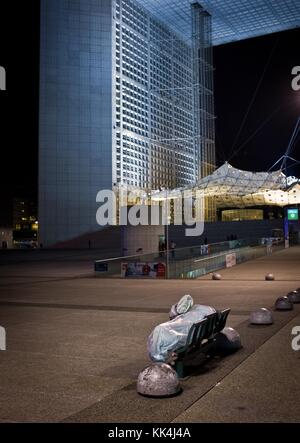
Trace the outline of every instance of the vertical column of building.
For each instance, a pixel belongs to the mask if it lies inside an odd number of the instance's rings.
[[[177,165],[176,186],[184,186],[189,185],[195,182],[195,155],[194,151],[193,102],[193,75],[192,52],[191,45],[184,41],[176,35],[174,35],[173,44],[173,58],[172,62],[173,76],[173,89],[172,93],[174,108],[173,106],[175,128],[174,137],[175,142],[174,145]]]
[[[176,34],[165,24],[151,16],[151,43],[150,47],[151,55],[151,68],[150,77],[151,99],[152,157],[152,168],[153,184],[155,188],[163,187],[172,188],[191,184],[195,182],[193,139],[194,130],[193,126],[192,89],[193,84],[191,47]]]
[[[152,190],[154,181],[152,171],[153,166],[152,161],[153,155],[152,148],[153,150],[152,140],[153,136],[152,127],[152,105],[151,82],[151,23],[150,14],[147,14],[147,49],[148,47],[147,56],[147,83],[148,87],[147,94],[147,104],[148,108],[147,123],[149,129],[148,158],[148,174],[147,179],[146,188],[148,192]]]
[[[39,154],[39,204],[40,242],[47,246],[99,229],[96,222],[97,205],[96,200],[97,192],[102,189],[110,189],[112,185],[112,0],[72,0],[68,1],[54,0],[41,0],[41,57],[40,80],[40,131]]]
[[[172,187],[172,170],[174,162],[173,141],[173,132],[172,119],[173,111],[172,90],[172,55],[170,51],[172,43],[172,35],[166,27],[152,16],[150,18],[150,73],[151,115],[151,144],[152,148],[151,155],[152,168],[151,166],[152,184],[154,188],[165,187]]]
[[[177,179],[176,168],[177,151],[176,146],[176,128],[175,111],[175,107],[173,102],[171,107],[170,105],[170,110],[169,115],[171,130],[170,136],[174,141],[170,144],[171,151],[172,161],[170,165],[170,179],[168,184],[171,189],[176,187],[177,183],[178,183]],[[175,39],[173,35],[169,44],[168,44],[172,62],[172,69],[170,82],[173,89],[175,85],[175,72],[174,68],[175,46]]]
[[[213,72],[212,40],[211,27],[211,16],[197,3],[191,4],[192,14],[192,40],[193,52],[194,100],[194,121],[195,143],[194,142],[196,165],[196,178],[197,180],[210,174],[215,170],[215,144],[214,109]],[[215,205],[213,199],[206,199],[206,212],[205,217],[207,221],[214,221],[216,217]]]
[[[120,99],[117,104],[117,123],[119,127],[121,148],[118,177],[118,182],[131,186],[144,188],[148,186],[149,144],[149,134],[148,115],[149,111],[148,94],[148,17],[142,7],[130,0],[117,0],[117,4],[119,13],[117,19],[117,38],[119,38],[120,54],[119,72],[117,72],[117,88],[120,87]]]
[[[212,173],[215,167],[215,151],[214,128],[213,80],[212,48],[211,35],[211,16],[198,4],[196,3],[191,5],[192,11],[192,33],[193,55],[194,94],[195,138],[195,148],[198,152],[199,164],[198,179]]]
[[[115,37],[115,52],[113,52],[115,60],[115,63],[113,67],[113,75],[115,78],[115,89],[113,92],[113,103],[115,118],[113,130],[115,131],[116,145],[115,167],[116,171],[115,181],[117,184],[122,182],[123,172],[123,146],[122,127],[123,123],[122,120],[123,116],[122,109],[122,91],[123,87],[122,76],[122,9],[122,0],[115,0],[115,6],[116,10],[114,28],[113,33]]]
[[[119,67],[120,59],[119,55],[120,49],[120,45],[118,31],[116,27],[117,21],[120,14],[120,6],[118,0],[112,0],[112,30],[111,28],[112,36],[112,103],[112,107],[111,111],[112,115],[112,178],[113,186],[117,185],[119,169],[117,160],[119,139],[119,128],[116,126],[119,119],[119,108],[117,105],[117,95],[119,92],[119,77],[117,74],[117,69],[121,69]]]

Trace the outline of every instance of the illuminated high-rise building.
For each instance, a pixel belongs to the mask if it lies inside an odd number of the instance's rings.
[[[170,189],[195,183],[197,179],[212,172],[215,164],[212,48],[211,17],[196,1],[188,5],[190,27],[188,33],[177,32],[164,16],[160,18],[147,9],[147,1],[126,0],[41,0],[41,62],[39,206],[40,241],[46,246],[96,230],[97,192],[103,189],[110,189],[116,184],[124,184],[148,190],[162,187]]]

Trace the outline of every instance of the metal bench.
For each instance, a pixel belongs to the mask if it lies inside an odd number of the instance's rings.
[[[218,319],[217,324],[215,330],[215,334],[219,333],[225,328],[228,317],[229,314],[231,310],[229,309],[225,309],[225,310],[218,312],[217,311]]]
[[[175,369],[179,377],[183,379],[185,372],[185,368],[187,361],[191,361],[192,358],[201,354],[206,355],[214,349],[215,341],[215,336],[223,330],[226,324],[227,319],[230,312],[230,308],[225,310],[209,315],[199,322],[194,324],[191,328],[188,335],[186,345],[176,351],[177,357],[175,364]]]

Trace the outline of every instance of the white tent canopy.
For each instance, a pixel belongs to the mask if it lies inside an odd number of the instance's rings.
[[[238,195],[246,195],[250,193],[255,193],[268,190],[280,189],[286,185],[286,176],[280,171],[270,172],[252,172],[240,170],[235,168],[227,162],[210,175],[199,180],[196,186],[199,189],[203,189],[207,195],[231,194]]]
[[[300,204],[300,186],[299,181],[287,190],[287,184],[288,178],[280,170],[272,172],[253,172],[240,170],[235,168],[227,162],[210,175],[199,180],[197,184],[191,188],[195,191],[202,191],[205,197],[214,197],[218,207],[242,207],[264,205],[271,205],[284,206],[292,204]],[[188,190],[188,188],[180,188],[180,189],[169,191],[164,190],[160,191],[153,191],[152,196],[153,200],[162,200],[177,195],[182,192]]]

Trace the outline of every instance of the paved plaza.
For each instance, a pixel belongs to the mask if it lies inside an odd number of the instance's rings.
[[[273,308],[276,298],[300,287],[300,246],[221,271],[223,281],[212,281],[209,275],[197,280],[131,280],[94,278],[93,271],[94,252],[83,253],[69,252],[16,254],[3,252],[0,256],[0,325],[7,330],[7,350],[0,353],[0,421],[7,422],[252,422],[300,422],[300,352],[293,351],[291,345],[293,326],[300,326],[300,305],[296,305],[291,312],[274,312],[275,324],[267,327],[249,326],[249,313],[257,307]],[[210,304],[218,309],[231,308],[228,325],[235,327],[242,337],[243,349],[227,358],[211,360],[197,370],[196,374],[182,381],[183,392],[180,396],[168,399],[148,399],[136,394],[136,381],[138,374],[149,362],[146,345],[148,335],[157,324],[167,320],[170,307],[184,294],[192,294],[195,303]],[[277,280],[270,282],[263,280],[268,272],[273,272]]]

